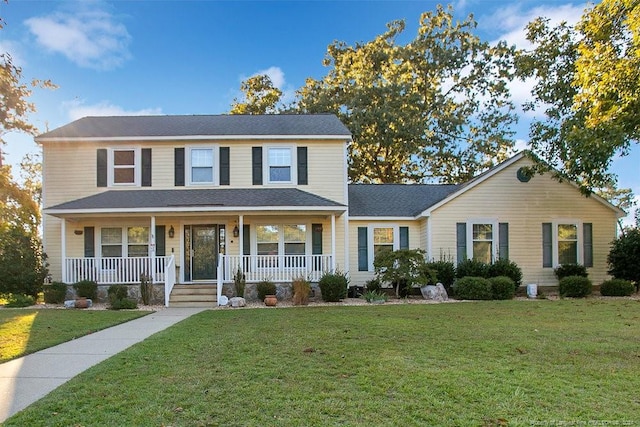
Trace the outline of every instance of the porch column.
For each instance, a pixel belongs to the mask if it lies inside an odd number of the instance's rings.
[[[244,231],[243,222],[244,216],[239,214],[238,218],[239,236],[239,255],[241,256],[243,255],[244,241]]]
[[[331,262],[331,268],[332,272],[335,272],[336,264],[336,259],[335,261],[336,253],[336,233],[335,229],[336,225],[335,220],[335,214],[331,214],[331,251],[332,255]]]
[[[66,264],[66,219],[63,218],[61,221],[61,278],[63,283],[67,283]]]
[[[149,274],[150,282],[153,283],[155,282],[156,250],[156,238],[155,234],[156,228],[155,216],[151,216],[150,227],[150,238],[149,253],[150,263]]]

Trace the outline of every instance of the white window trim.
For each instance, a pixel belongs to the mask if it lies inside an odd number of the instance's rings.
[[[263,162],[263,182],[269,185],[289,185],[297,183],[297,146],[293,144],[279,144],[275,145],[264,145]],[[269,149],[289,149],[291,153],[291,181],[270,181],[269,156]]]
[[[187,186],[219,186],[220,169],[219,154],[219,145],[215,144],[211,145],[192,145],[186,146],[185,165],[185,182]],[[191,153],[195,149],[211,149],[212,151],[213,161],[212,182],[192,182]]]
[[[473,225],[484,224],[492,224],[492,257],[491,261],[492,263],[499,259],[499,223],[497,219],[493,218],[475,218],[467,221],[466,226],[466,243],[467,259],[473,259]]]
[[[108,168],[107,175],[109,187],[134,186],[140,187],[141,177],[141,147],[114,147],[108,149],[108,162],[107,160]],[[134,183],[114,183],[114,151],[134,151]]]
[[[575,225],[577,233],[577,263],[582,265],[584,264],[583,243],[583,224],[581,220],[575,219],[557,219],[552,222],[552,264],[556,269],[559,265],[559,254],[558,245],[559,241],[558,236],[558,225]]]
[[[149,225],[104,225],[99,227],[98,240],[97,238],[94,244],[98,247],[94,249],[99,258],[102,258],[102,230],[106,228],[119,228],[121,231],[121,241],[120,245],[122,250],[122,256],[118,258],[129,258],[128,249],[129,244],[128,239],[128,228],[133,227],[144,227],[149,228],[149,242],[147,242],[148,250],[148,257],[151,253],[151,238],[152,240],[151,231]],[[115,244],[110,246],[116,246]]]
[[[369,224],[367,232],[367,241],[368,267],[369,271],[374,271],[374,228],[392,228],[394,237],[393,248],[394,251],[399,250],[400,240],[399,230],[400,226],[397,224],[393,224],[378,223],[374,224]]]
[[[306,233],[305,246],[305,256],[311,255],[312,245],[312,223],[301,222],[293,220],[295,221],[277,222],[272,221],[253,223],[256,225],[250,228],[251,248],[252,254],[257,255],[257,247],[258,243],[257,238],[257,227],[259,226],[274,225],[279,227],[278,253],[277,256],[285,256],[284,249],[285,247],[284,234],[283,230],[285,225],[304,225],[306,228],[305,235]]]

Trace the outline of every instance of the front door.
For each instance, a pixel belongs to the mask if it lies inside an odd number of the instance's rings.
[[[189,225],[184,228],[185,268],[185,281],[214,280],[216,279],[218,256],[224,245],[224,230],[224,225]]]

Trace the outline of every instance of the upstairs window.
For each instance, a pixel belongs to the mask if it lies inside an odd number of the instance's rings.
[[[268,148],[268,179],[270,183],[289,183],[293,181],[292,174],[292,148],[285,148],[279,147],[277,148]]]
[[[214,184],[214,148],[192,148],[190,151],[190,182],[194,184]]]
[[[132,149],[112,149],[110,153],[110,177],[111,185],[138,185],[140,172],[140,150]]]

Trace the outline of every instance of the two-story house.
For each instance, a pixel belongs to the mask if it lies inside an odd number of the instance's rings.
[[[424,248],[429,259],[447,259],[456,262],[470,257],[489,262],[508,257],[522,267],[525,283],[556,285],[552,267],[565,262],[583,263],[596,283],[607,278],[606,256],[616,233],[616,219],[625,214],[597,196],[583,197],[573,183],[556,181],[547,174],[530,177],[521,169],[535,161],[522,152],[463,185],[372,185],[348,184],[347,147],[351,140],[350,131],[333,115],[222,115],[214,116],[166,116],[86,117],[36,137],[43,150],[44,245],[53,279],[71,283],[88,278],[104,285],[119,283],[137,284],[144,273],[163,286],[167,305],[175,283],[210,286],[219,299],[224,285],[232,283],[235,271],[242,270],[249,284],[265,279],[284,284],[301,275],[316,282],[323,272],[339,269],[350,274],[352,285],[362,285],[373,276],[374,254],[381,249]]]
[[[87,278],[102,284],[139,283],[141,274],[150,274],[154,282],[169,282],[166,292],[171,292],[172,283],[228,283],[240,266],[249,282],[265,279],[283,283],[301,275],[317,281],[322,272],[335,270],[337,264],[348,270],[346,237],[347,223],[347,173],[346,152],[350,131],[334,115],[224,115],[205,116],[87,117],[36,137],[43,149],[44,244],[53,278],[70,284]]]

